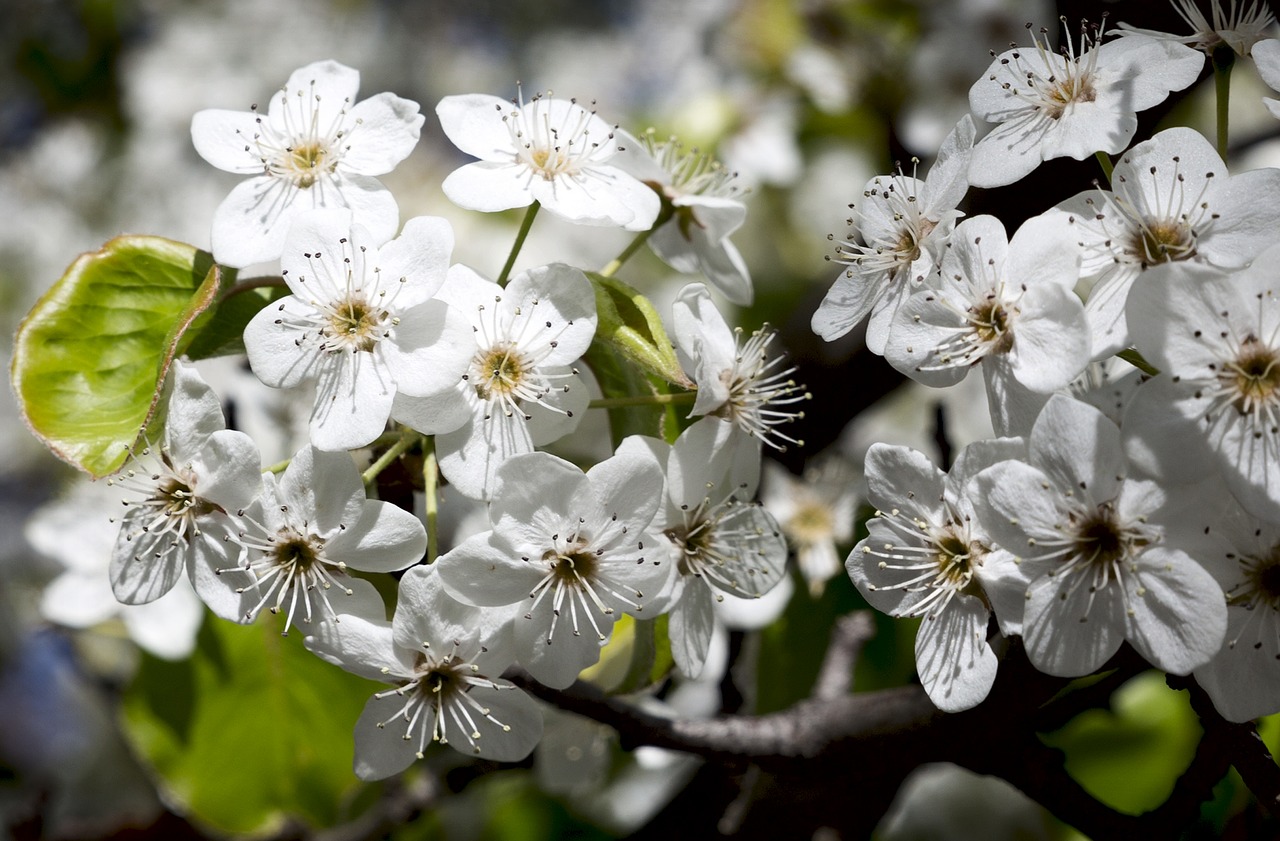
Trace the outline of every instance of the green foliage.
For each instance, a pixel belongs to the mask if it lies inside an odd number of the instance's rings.
[[[612,346],[623,356],[647,373],[684,388],[690,388],[694,385],[685,375],[663,326],[660,316],[649,301],[638,291],[616,279],[595,273],[587,273],[595,291],[598,319],[596,338]]]
[[[185,662],[168,662],[147,656],[124,701],[124,715],[129,737],[158,775],[161,787],[175,807],[200,824],[235,835],[265,835],[278,831],[289,818],[300,818],[316,826],[330,826],[349,817],[347,807],[362,789],[352,771],[353,729],[368,696],[384,687],[346,673],[305,651],[297,634],[282,639],[274,622],[264,621],[247,627],[210,619],[201,629],[197,651]]]
[[[183,353],[209,309],[231,278],[205,254],[192,246],[157,237],[127,236],[111,240],[100,251],[82,255],[37,303],[18,328],[10,376],[24,417],[34,434],[58,456],[95,477],[107,476],[123,464],[141,429],[156,412],[161,384],[174,357]]]
[[[1168,689],[1163,674],[1149,671],[1129,681],[1112,696],[1112,710],[1086,710],[1059,731],[1041,738],[1047,744],[1065,751],[1067,770],[1092,796],[1119,811],[1135,815],[1156,808],[1167,799],[1178,776],[1189,766],[1202,731],[1185,693]]]
[[[217,303],[208,321],[192,339],[186,353],[191,359],[202,359],[244,353],[243,334],[245,328],[255,315],[266,306],[290,294],[282,280],[276,279],[277,283],[254,286],[243,284],[228,291]]]

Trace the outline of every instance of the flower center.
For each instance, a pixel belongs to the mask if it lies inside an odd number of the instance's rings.
[[[834,520],[830,507],[815,501],[800,504],[787,524],[788,530],[796,541],[803,543],[812,543],[826,539],[831,535],[834,528]]]
[[[371,352],[384,334],[382,326],[389,314],[384,310],[379,310],[369,306],[362,297],[351,296],[335,305],[328,315],[328,323],[325,333],[345,350]]]
[[[1241,606],[1251,610],[1261,605],[1280,612],[1280,545],[1277,545],[1261,558],[1243,557],[1239,559],[1242,567],[1243,580],[1227,592],[1228,605]]]
[[[1010,328],[1010,314],[999,300],[993,297],[973,309],[970,321],[980,343],[987,346],[989,353],[999,354],[1006,353],[1012,349],[1014,336]]]
[[[530,366],[516,347],[512,343],[504,342],[477,353],[473,362],[474,379],[473,383],[481,400],[500,399],[515,399],[524,395],[520,394],[522,384],[526,382]]]
[[[292,171],[294,184],[302,188],[309,188],[314,184],[318,177],[322,163],[327,155],[328,149],[319,142],[310,141],[286,149],[287,155],[286,168]]]
[[[1280,362],[1275,351],[1258,340],[1256,336],[1249,334],[1241,344],[1236,360],[1226,365],[1220,376],[1226,386],[1236,395],[1233,404],[1240,414],[1251,414],[1275,402],[1280,385]]]
[[[949,527],[935,538],[936,554],[940,584],[962,590],[968,586],[972,579],[976,567],[981,566],[984,552],[980,544],[970,542]]]
[[[305,576],[317,562],[323,545],[323,540],[315,536],[304,537],[291,529],[282,531],[279,539],[270,555],[273,563],[288,575]]]
[[[1151,222],[1147,220],[1132,233],[1133,239],[1129,249],[1144,268],[1160,263],[1184,260],[1194,256],[1196,252],[1195,238],[1190,226],[1184,221],[1169,219]]]
[[[763,329],[754,331],[744,343],[741,328],[734,329],[736,350],[733,367],[720,371],[721,382],[728,387],[729,396],[723,405],[708,414],[726,419],[777,451],[785,451],[788,443],[803,447],[803,442],[784,433],[777,428],[780,424],[803,418],[805,412],[786,408],[791,405],[809,400],[812,395],[789,376],[796,371],[795,367],[775,370],[784,360],[783,356],[769,356],[768,347],[777,333],[766,325]]]
[[[1077,525],[1073,541],[1074,557],[1100,569],[1108,569],[1136,553],[1152,541],[1146,534],[1134,528],[1128,528],[1118,522],[1112,504],[1108,502],[1100,505]]]
[[[580,587],[582,581],[592,581],[598,569],[598,558],[592,553],[579,548],[568,552],[547,551],[543,556],[543,560],[548,561],[552,568],[552,575],[557,585]],[[579,547],[585,547],[585,539],[577,538],[573,543]]]
[[[1091,102],[1097,98],[1091,75],[1079,71],[1077,65],[1073,62],[1068,65],[1069,69],[1077,69],[1076,73],[1068,73],[1067,78],[1048,87],[1045,93],[1045,102],[1044,113],[1052,119],[1059,120],[1068,108],[1074,103]]]

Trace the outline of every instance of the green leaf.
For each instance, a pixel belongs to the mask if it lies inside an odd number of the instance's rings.
[[[668,382],[686,388],[695,387],[681,367],[671,342],[666,333],[659,315],[650,302],[638,291],[617,279],[594,273],[587,273],[595,291],[598,319],[596,334],[598,340],[608,343],[623,356],[647,372]]]
[[[585,363],[590,367],[606,398],[630,397],[640,395],[653,395],[666,391],[659,388],[635,366],[629,363],[613,345],[601,340],[598,335],[584,356]],[[628,435],[637,434],[663,438],[665,413],[672,407],[653,404],[608,409],[612,442],[615,447]]]
[[[185,353],[193,360],[244,353],[243,334],[245,327],[259,311],[291,293],[281,280],[279,285],[269,284],[250,286],[244,284],[232,288],[217,302],[208,321],[193,337]]]
[[[208,317],[208,310],[232,278],[208,254],[189,245],[157,237],[125,236],[111,240],[100,251],[81,255],[21,322],[16,338],[10,376],[24,419],[35,435],[59,457],[97,478],[111,474],[122,465],[140,432],[156,412],[165,375],[174,357],[182,353]]]
[[[244,626],[210,618],[201,629],[198,649],[188,661],[172,663],[147,656],[123,703],[126,730],[139,753],[154,767],[167,801],[199,823],[233,835],[265,835],[278,831],[289,818],[300,818],[316,826],[330,826],[349,817],[343,804],[350,804],[362,786],[352,771],[353,730],[368,696],[384,687],[349,674],[304,650],[298,634],[282,639],[273,621]]]
[[[1157,807],[1167,799],[1179,775],[1190,765],[1202,731],[1185,693],[1168,689],[1162,673],[1150,671],[1131,679],[1112,695],[1112,710],[1085,710],[1060,730],[1040,737],[1046,744],[1064,751],[1066,769],[1090,794],[1118,811],[1136,815]]]

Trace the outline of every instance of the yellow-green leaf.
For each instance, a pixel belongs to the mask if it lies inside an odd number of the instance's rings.
[[[10,377],[24,418],[35,435],[58,456],[95,477],[107,476],[123,464],[140,431],[156,412],[163,379],[174,357],[183,353],[231,277],[208,254],[186,244],[151,236],[122,236],[110,241],[99,251],[81,255],[33,308],[18,328]]]

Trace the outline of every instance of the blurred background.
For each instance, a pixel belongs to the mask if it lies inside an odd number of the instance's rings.
[[[601,116],[637,134],[648,129],[715,153],[749,191],[748,222],[733,238],[751,268],[757,300],[736,318],[748,330],[772,322],[815,398],[800,433],[807,447],[780,454],[773,486],[827,490],[817,504],[850,520],[862,452],[876,439],[917,446],[942,462],[966,442],[990,434],[980,384],[937,393],[906,385],[853,335],[828,345],[809,332],[809,319],[838,270],[823,259],[849,232],[850,209],[874,174],[927,168],[941,141],[967,109],[967,91],[997,52],[1025,39],[1027,21],[1055,30],[1058,14],[1183,31],[1166,2],[1054,3],[1028,0],[537,0],[473,0],[464,4],[384,0],[0,0],[0,321],[6,336],[77,255],[121,233],[152,233],[208,248],[211,213],[238,180],[207,165],[191,148],[190,120],[197,110],[264,104],[295,68],[328,57],[361,70],[361,98],[386,90],[420,102],[427,119],[418,150],[384,180],[400,203],[401,217],[444,215],[457,232],[454,259],[492,276],[501,265],[521,217],[463,212],[444,199],[439,182],[467,159],[445,139],[431,109],[445,94],[542,92],[594,101]],[[708,816],[706,829],[743,830],[732,807],[751,786],[707,772],[692,759],[646,748],[625,754],[607,728],[549,712],[546,740],[526,767],[500,771],[441,752],[395,783],[362,787],[350,774],[350,727],[369,689],[343,684],[351,703],[325,704],[326,676],[289,645],[276,677],[315,685],[317,697],[297,700],[334,720],[269,748],[253,740],[286,727],[289,709],[233,666],[254,645],[209,621],[190,623],[195,655],[166,648],[146,622],[93,602],[105,578],[109,506],[27,433],[7,388],[0,395],[0,838],[261,836],[343,838],[590,838],[679,833],[670,804]],[[842,571],[825,585],[800,578],[765,619],[748,617],[722,644],[726,680],[675,687],[661,702],[683,714],[779,710],[808,695],[833,618],[862,605]],[[1079,781],[1123,812],[1159,804],[1196,747],[1197,723],[1182,697],[1150,674],[1128,685],[1096,716],[1080,716],[1051,737]],[[1065,838],[1073,835],[1009,785],[948,766],[929,766],[909,778],[893,799],[847,804],[873,813],[856,821],[887,838]],[[969,196],[967,213],[996,213],[1009,227],[1088,186],[1091,162],[1045,165],[1020,185]],[[608,263],[631,239],[625,232],[571,226],[542,214],[516,269],[558,260],[589,268]],[[859,667],[856,687],[869,690],[912,681],[911,629],[879,616],[877,636]],[[1241,66],[1235,79],[1233,131],[1252,167],[1275,160],[1267,141],[1277,132],[1256,98],[1265,92],[1250,66]],[[1229,776],[1203,819],[1204,837],[1242,831],[1250,808],[1247,792]],[[664,311],[685,282],[645,251],[621,272]],[[1202,84],[1143,118],[1146,133],[1161,119],[1210,129],[1212,86]],[[194,722],[182,707],[213,686],[226,686],[224,719]],[[288,406],[244,400],[234,415],[289,421]],[[231,360],[215,386],[234,394],[246,372]],[[855,537],[835,536],[842,558]],[[293,452],[282,434],[277,457]]]

